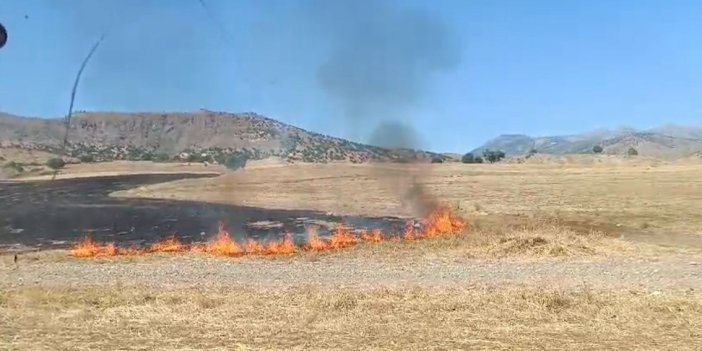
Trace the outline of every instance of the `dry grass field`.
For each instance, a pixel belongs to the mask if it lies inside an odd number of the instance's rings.
[[[112,195],[201,201],[284,209],[309,209],[344,214],[413,216],[413,211],[402,195],[416,181],[439,202],[453,206],[473,224],[459,236],[420,241],[364,244],[345,251],[321,253],[305,252],[283,257],[215,258],[189,254],[77,260],[60,251],[26,254],[16,264],[10,255],[0,256],[0,345],[10,350],[116,350],[385,349],[400,350],[497,349],[598,350],[602,349],[697,350],[702,343],[702,240],[702,165],[694,162],[664,163],[609,160],[601,163],[460,165],[456,164],[428,165],[420,167],[335,164],[252,167],[215,178],[175,181],[120,192]],[[117,167],[106,164],[100,166],[101,172],[131,171]]]

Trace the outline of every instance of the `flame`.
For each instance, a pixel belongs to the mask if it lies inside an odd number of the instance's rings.
[[[335,231],[331,238],[331,247],[335,249],[342,249],[348,247],[353,246],[357,244],[358,240],[350,231],[348,227],[344,226],[338,226]]]
[[[260,255],[265,253],[265,246],[261,244],[257,241],[252,239],[248,239],[245,249],[245,250],[247,254]]]
[[[86,236],[84,240],[80,242],[71,250],[70,255],[74,257],[83,257],[81,258],[99,256],[103,250],[103,247],[92,240],[91,236]]]
[[[153,244],[150,249],[151,252],[161,252],[168,253],[183,252],[187,250],[187,246],[183,244],[173,235],[160,242]]]
[[[385,238],[381,230],[377,229],[373,229],[369,235],[366,231],[361,234],[361,240],[365,241],[366,242],[376,243],[380,243],[385,241]]]
[[[224,225],[220,224],[220,229],[218,234],[214,241],[206,244],[203,251],[210,254],[217,256],[234,257],[243,255],[245,252],[243,248],[237,243],[232,239],[230,234]]]
[[[316,228],[313,227],[308,229],[308,242],[307,249],[313,251],[327,251],[331,249],[330,244],[326,241],[320,239]]]
[[[89,235],[82,241],[77,243],[70,252],[71,256],[79,258],[114,256],[131,256],[157,252],[168,253],[193,252],[228,257],[272,255],[290,255],[300,251],[312,251],[316,252],[340,250],[354,246],[361,242],[378,244],[389,240],[396,241],[412,241],[458,235],[468,229],[468,223],[457,215],[449,207],[439,207],[419,223],[408,222],[402,234],[387,235],[379,229],[373,229],[369,234],[366,230],[357,235],[353,233],[349,227],[341,225],[336,228],[329,239],[322,239],[314,227],[308,229],[307,244],[298,247],[294,242],[292,234],[286,234],[282,240],[268,243],[262,243],[253,239],[249,239],[242,245],[236,242],[225,224],[220,223],[218,232],[214,240],[207,243],[195,245],[187,245],[178,240],[175,236],[171,236],[144,249],[134,247],[127,249],[120,249],[113,243],[102,245],[93,241]]]
[[[274,242],[270,243],[266,246],[265,253],[269,255],[286,255],[293,254],[298,250],[294,243],[292,236],[293,235],[289,233],[285,235],[283,240],[279,242]]]

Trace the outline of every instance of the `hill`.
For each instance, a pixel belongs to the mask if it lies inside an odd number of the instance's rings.
[[[539,153],[557,155],[591,153],[594,145],[601,145],[604,154],[615,155],[625,155],[630,148],[636,149],[639,155],[658,158],[671,159],[689,157],[702,152],[702,128],[668,125],[649,130],[641,131],[630,129],[622,129],[614,131],[601,130],[582,134],[559,136],[534,137],[518,134],[502,135],[473,150],[473,154],[481,154],[485,149],[502,150],[508,156],[518,156],[527,154],[531,149],[536,149]]]
[[[252,113],[235,114],[202,110],[194,113],[134,113],[84,112],[74,115],[70,125],[67,152],[71,157],[88,158],[98,161],[117,160],[162,160],[181,158],[197,161],[223,162],[227,154],[242,153],[252,159],[262,159],[274,156],[292,162],[320,162],[345,161],[357,163],[376,161],[403,162],[409,159],[427,162],[433,158],[450,159],[445,155],[417,150],[392,150],[353,142],[312,132]],[[0,113],[0,147],[7,149],[35,150],[55,154],[60,152],[65,129],[62,119],[47,119],[29,118]]]

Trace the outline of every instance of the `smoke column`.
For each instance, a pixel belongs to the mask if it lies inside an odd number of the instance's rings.
[[[399,1],[365,0],[350,1],[338,0],[312,0],[303,2],[304,12],[315,33],[323,36],[330,50],[316,71],[318,83],[343,111],[343,119],[350,129],[351,138],[387,148],[415,149],[421,146],[421,140],[407,117],[411,110],[421,99],[435,74],[451,70],[460,62],[461,54],[454,37],[441,20],[427,11],[408,7]],[[408,167],[397,173],[382,165],[377,165],[378,174],[387,185],[397,191],[403,202],[412,203],[417,212],[425,212],[434,203],[422,188],[419,180],[423,173],[421,165]]]

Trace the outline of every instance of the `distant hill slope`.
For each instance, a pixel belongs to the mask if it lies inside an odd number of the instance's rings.
[[[584,134],[563,136],[533,137],[525,135],[502,135],[473,150],[473,154],[481,154],[485,149],[502,150],[508,156],[518,156],[527,154],[532,148],[540,153],[558,155],[591,153],[594,145],[601,145],[604,154],[626,154],[627,150],[633,147],[638,151],[639,155],[659,158],[670,159],[688,157],[702,152],[702,128],[669,125],[645,131],[626,129],[615,131],[598,131]]]
[[[234,114],[201,110],[194,113],[106,113],[92,112],[75,114],[70,125],[68,152],[73,158],[88,155],[97,160],[127,159],[146,160],[167,156],[171,158],[185,153],[209,160],[221,160],[229,153],[244,153],[255,160],[275,156],[290,161],[315,162],[346,161],[361,163],[371,161],[401,161],[408,158],[426,161],[437,157],[446,160],[449,156],[417,150],[390,150],[315,133],[252,113]],[[0,146],[7,147],[57,152],[63,140],[64,128],[63,119],[42,119],[21,117],[0,113]]]

